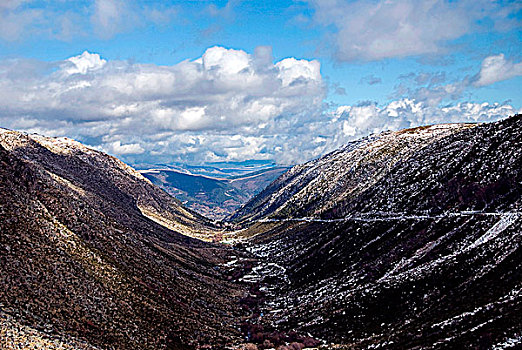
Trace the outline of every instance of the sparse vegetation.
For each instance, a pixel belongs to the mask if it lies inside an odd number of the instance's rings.
[[[214,223],[191,211],[120,161],[74,142],[4,131],[0,132],[0,348],[99,349],[280,349],[425,348],[491,348],[498,344],[520,345],[522,320],[522,275],[519,267],[522,256],[522,115],[499,122],[474,127],[470,125],[432,126],[376,136],[349,145],[322,158],[289,170],[240,210],[232,222]]]

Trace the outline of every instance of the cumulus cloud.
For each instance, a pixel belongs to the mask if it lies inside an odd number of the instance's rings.
[[[447,43],[475,30],[486,18],[494,23],[494,28],[504,30],[513,25],[511,14],[519,9],[516,4],[502,4],[487,0],[462,0],[458,1],[440,0],[423,1],[413,0],[359,0],[355,1],[339,0],[311,0],[310,2],[315,9],[314,19],[319,24],[335,27],[334,40],[337,47],[337,57],[343,61],[369,61],[397,57],[403,57],[444,52]]]
[[[10,79],[5,71],[1,82],[5,92],[1,98],[8,114],[19,115],[35,111],[47,111],[50,116],[55,115],[71,122],[94,120],[120,121],[130,119],[136,123],[148,122],[143,126],[172,130],[228,129],[232,127],[247,126],[272,119],[283,114],[296,114],[319,110],[325,91],[318,62],[288,58],[267,67],[260,66],[258,58],[240,50],[213,47],[206,50],[202,57],[192,61],[185,61],[172,66],[160,66],[149,64],[135,64],[124,61],[106,61],[97,54],[86,52],[78,56],[70,58],[59,64],[59,69],[49,74],[37,74],[33,77],[28,76],[24,82],[20,82],[12,71],[28,62],[10,60]]]
[[[160,134],[167,147],[155,151],[161,153],[169,152],[178,154],[179,149],[169,149],[169,142],[179,146],[177,135],[181,133],[193,133],[223,135],[238,134],[258,137],[260,130],[275,132],[271,126],[277,119],[288,125],[297,125],[307,118],[313,118],[321,113],[326,87],[321,76],[319,62],[289,58],[273,63],[270,49],[262,46],[251,55],[241,50],[211,47],[198,59],[184,61],[172,66],[161,66],[120,61],[107,61],[97,54],[88,52],[48,66],[44,63],[24,60],[11,60],[0,63],[0,121],[5,126],[55,135],[76,136],[117,154],[142,153],[138,143],[134,138],[137,133],[141,134],[139,142],[150,139],[152,145]],[[249,142],[229,148],[226,153],[230,157],[242,155],[234,148],[247,147],[256,150],[253,138]]]
[[[478,122],[486,122],[498,120],[522,112],[507,104],[491,103],[459,103],[445,107],[431,106],[425,103],[410,99],[403,98],[381,106],[375,103],[367,102],[356,105],[344,105],[324,114],[324,118],[304,124],[296,130],[294,134],[284,134],[274,139],[264,139],[264,147],[272,150],[273,159],[284,164],[292,164],[317,157],[340,147],[348,142],[376,133],[389,130],[397,130],[419,126],[443,123]]]
[[[145,152],[144,148],[143,148],[138,144],[137,143],[121,145],[121,141],[115,141],[104,145],[101,149],[109,153],[121,155],[134,154],[141,154]]]
[[[92,54],[85,50],[81,55],[69,58],[66,61],[62,68],[65,75],[82,74],[84,75],[90,71],[93,71],[102,68],[105,64],[107,60],[101,59],[100,54]]]
[[[359,138],[371,134],[387,130],[396,130],[426,125],[445,123],[478,122],[485,122],[498,120],[515,114],[519,111],[507,104],[471,103],[459,103],[451,106],[439,107],[431,106],[425,103],[406,98],[393,101],[386,105],[380,106],[370,103],[353,106],[341,106],[331,113],[335,121],[342,124],[343,135],[351,139]]]
[[[479,87],[493,84],[497,82],[513,78],[522,75],[522,62],[516,63],[506,60],[503,54],[496,55],[487,57],[483,60],[480,71],[474,85]]]
[[[261,159],[274,160],[282,164],[292,164],[314,158],[351,140],[384,130],[393,130],[432,123],[495,120],[517,113],[514,108],[506,104],[490,104],[462,103],[442,108],[426,100],[401,97],[383,106],[371,102],[350,106],[341,106],[332,111],[324,101],[327,88],[321,74],[319,62],[289,58],[274,63],[270,47],[259,47],[254,53],[212,46],[201,57],[169,66],[106,60],[98,54],[89,52],[54,63],[25,60],[0,61],[0,126],[52,136],[68,136],[118,156],[131,163],[166,163],[177,161],[196,163],[232,160]]]

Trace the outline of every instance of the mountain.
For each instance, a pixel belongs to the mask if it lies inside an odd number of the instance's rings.
[[[349,145],[322,158],[293,168],[244,206],[232,219],[246,227],[230,237],[254,237],[241,244],[258,258],[248,279],[256,285],[264,299],[255,307],[262,317],[248,326],[264,329],[257,337],[261,342],[272,337],[266,330],[287,329],[309,334],[330,344],[341,344],[339,348],[435,349],[442,348],[504,348],[521,344],[522,314],[522,211],[522,115],[495,123],[475,125],[445,125],[419,128],[373,136]]]
[[[137,163],[133,165],[138,171],[160,169],[176,171],[180,173],[195,175],[200,175],[208,177],[224,179],[229,178],[246,176],[250,174],[273,168],[278,166],[275,162],[266,160],[247,160],[243,161],[232,161],[210,162],[198,165],[192,164],[187,164],[175,162],[166,164],[161,164]]]
[[[374,349],[511,348],[522,346],[522,208],[522,115],[518,115],[495,123],[436,125],[374,135],[350,144],[319,159],[294,167],[278,178],[224,222],[213,222],[185,207],[138,172],[114,158],[65,138],[53,139],[1,129],[0,140],[0,348],[161,349],[345,349]]]
[[[472,127],[472,124],[444,124],[404,130],[396,132],[387,132],[352,142],[343,147],[320,158],[307,163],[295,166],[267,187],[232,216],[231,220],[237,222],[275,217],[291,217],[316,216],[333,207],[339,202],[356,196],[371,186],[388,173],[389,169],[397,163],[409,158],[427,145],[453,133]]]
[[[141,170],[140,173],[154,184],[162,188],[168,193],[178,199],[186,206],[196,212],[210,219],[220,220],[230,215],[289,168],[272,166],[251,172],[241,172],[237,175],[230,175],[239,172],[237,169],[232,170],[228,168],[223,169],[213,168],[219,170],[223,177],[214,177],[206,175],[194,174],[187,171],[164,169],[155,169]]]
[[[245,293],[242,286],[228,281],[220,266],[238,254],[228,247],[203,242],[185,235],[205,237],[217,230],[206,219],[182,207],[180,203],[152,184],[133,169],[114,158],[66,138],[56,139],[24,134],[3,129],[0,133],[0,311],[0,348],[32,347],[31,342],[36,342],[42,348],[55,341],[71,348],[163,349],[178,349],[193,348],[198,345],[222,346],[241,338],[236,321],[242,313],[238,299]]]

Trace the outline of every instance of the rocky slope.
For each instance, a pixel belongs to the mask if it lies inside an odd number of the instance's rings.
[[[343,344],[348,348],[498,348],[521,345],[522,313],[522,212],[522,116],[518,115],[500,122],[475,126],[437,126],[381,135],[358,142],[318,160],[295,168],[280,178],[245,207],[235,218],[239,221],[258,220],[254,225],[257,235],[244,245],[260,259],[248,278],[264,296],[257,308],[262,317],[253,324],[265,330],[295,330],[332,343]],[[262,340],[271,336],[265,331],[256,337]]]
[[[371,136],[348,144],[344,147],[322,157],[304,164],[295,166],[271,184],[257,196],[251,200],[231,217],[231,221],[237,222],[250,221],[262,218],[302,217],[309,215],[318,215],[335,206],[340,201],[355,197],[384,177],[396,163],[406,160],[431,143],[451,134],[475,126],[472,124],[445,124],[404,130],[397,132],[389,132]]]
[[[61,344],[86,344],[85,348],[96,347],[106,349],[179,349],[207,344],[216,346],[238,341],[237,319],[242,314],[238,301],[244,293],[243,287],[228,282],[219,267],[233,253],[231,249],[199,241],[181,234],[213,230],[204,219],[180,206],[178,202],[154,186],[135,171],[114,158],[87,148],[69,139],[52,139],[4,130],[0,133],[0,312],[2,327],[0,338],[2,349],[23,339],[46,341],[57,335]]]
[[[522,345],[522,213],[522,115],[495,123],[478,125],[439,125],[371,136],[309,163],[294,168],[279,178],[234,215],[232,223],[214,224],[187,209],[122,162],[67,139],[52,139],[2,130],[0,140],[0,346],[12,348],[38,343],[40,348],[131,349],[233,348],[244,342],[256,343],[258,348],[300,349],[306,347],[339,348],[435,349],[444,348],[508,348]],[[189,236],[240,241],[234,248],[196,240]],[[224,228],[238,226],[232,233]]]
[[[80,184],[80,188],[89,192],[94,192],[107,200],[117,202],[122,205],[138,208],[143,214],[156,221],[179,232],[192,236],[202,237],[207,233],[212,233],[213,226],[201,216],[183,207],[179,201],[168,195],[152,184],[138,172],[114,157],[89,148],[76,141],[66,138],[48,138],[37,134],[27,135],[4,129],[0,129],[0,144],[13,155],[44,168],[57,181],[61,181],[65,184],[72,184],[71,189],[75,191],[74,184]]]

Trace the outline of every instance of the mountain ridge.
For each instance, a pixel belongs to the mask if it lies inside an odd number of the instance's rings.
[[[341,200],[346,196],[355,195],[371,185],[371,181],[375,182],[381,177],[385,176],[389,168],[402,159],[406,159],[426,145],[454,132],[474,126],[474,124],[439,124],[392,132],[387,132],[361,139],[350,143],[317,159],[294,167],[271,184],[263,191],[230,217],[231,222],[240,222],[246,220],[254,220],[264,217],[301,217],[305,211],[315,208],[311,215],[319,215],[335,202]],[[257,213],[254,217],[246,217],[246,212]]]
[[[311,334],[327,342],[343,344],[347,348],[461,348],[466,347],[489,348],[509,342],[520,343],[518,332],[522,323],[522,275],[518,267],[522,257],[522,116],[518,115],[502,121],[463,129],[440,138],[417,150],[410,156],[394,163],[387,173],[362,191],[338,201],[318,215],[314,206],[308,206],[308,197],[297,203],[299,217],[278,216],[262,211],[268,207],[258,206],[259,212],[250,213],[256,232],[250,235],[248,227],[244,234],[250,238],[243,244],[260,259],[253,278],[267,291],[266,302],[259,308],[266,317],[261,323],[266,326],[272,324]],[[302,181],[299,186],[306,189],[308,182]],[[261,193],[263,199],[271,196]]]
[[[218,267],[236,253],[226,247],[203,242],[159,224],[143,213],[145,207],[167,223],[176,220],[178,226],[196,233],[202,228],[209,228],[207,222],[181,208],[175,200],[117,162],[111,157],[88,149],[61,147],[52,151],[29,136],[14,132],[3,132],[0,137],[0,233],[1,252],[0,301],[2,311],[19,323],[45,333],[58,334],[87,343],[95,347],[109,348],[116,344],[118,348],[141,349],[169,348],[176,349],[194,348],[200,344],[224,344],[240,337],[235,325],[241,313],[238,301],[244,292],[242,286],[227,281],[224,271]]]
[[[0,344],[28,338],[48,345],[50,335],[65,347],[179,349],[199,348],[264,349],[279,347],[361,348],[490,348],[521,344],[522,308],[522,274],[519,267],[522,256],[522,115],[518,115],[495,123],[472,125],[437,125],[375,135],[353,143],[306,164],[294,167],[246,204],[230,222],[215,223],[191,211],[130,168],[114,158],[70,141],[8,131],[0,131],[0,264],[0,324],[10,332],[0,334]],[[222,241],[230,244],[214,244],[202,240]]]

